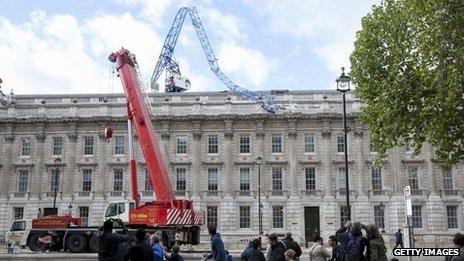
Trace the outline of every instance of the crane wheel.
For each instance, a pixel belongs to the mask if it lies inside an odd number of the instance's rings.
[[[67,249],[72,253],[80,253],[84,252],[87,246],[87,238],[83,235],[77,234],[73,234],[68,237],[66,243]]]
[[[98,245],[97,238],[94,236],[92,236],[89,241],[89,249],[91,253],[98,253]]]
[[[29,247],[31,251],[38,252],[42,252],[45,248],[45,244],[41,242],[39,242],[39,238],[43,236],[44,235],[38,234],[33,234],[30,238],[28,244]]]

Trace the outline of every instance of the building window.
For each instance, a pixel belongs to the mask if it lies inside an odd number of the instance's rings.
[[[282,135],[278,134],[273,134],[272,137],[272,153],[274,154],[278,154],[282,153]]]
[[[55,191],[55,185],[58,192],[60,185],[60,170],[58,169],[53,169],[51,170],[50,181],[50,191]]]
[[[18,185],[18,192],[27,192],[28,184],[28,170],[19,170]]]
[[[344,134],[341,134],[337,136],[337,152],[340,153],[344,153],[345,149],[345,147]]]
[[[315,142],[314,135],[306,134],[304,137],[304,149],[305,153],[314,153],[315,151]]]
[[[208,206],[207,209],[206,217],[206,221],[208,226],[217,227],[218,223],[218,207],[216,206]]]
[[[282,178],[283,180],[282,168],[272,168],[272,190],[275,191],[279,191],[283,190],[283,185]]]
[[[91,191],[92,183],[92,169],[83,169],[83,181],[82,190],[85,191]]]
[[[284,228],[283,223],[283,206],[272,206],[273,228]]]
[[[14,207],[13,210],[13,217],[15,220],[22,219],[23,219],[24,215],[23,216],[24,212],[24,208],[22,207]]]
[[[419,189],[418,175],[418,171],[417,167],[409,167],[408,170],[409,173],[408,178],[408,183],[411,189],[414,190]]]
[[[186,169],[182,168],[183,169],[176,169],[176,190],[179,191],[186,191]]]
[[[187,137],[185,136],[179,136],[177,137],[176,154],[187,154]]]
[[[413,204],[412,209],[412,224],[413,228],[422,228],[422,206],[414,206]]]
[[[122,191],[123,187],[123,169],[115,169],[114,172],[114,183],[113,190],[116,191]]]
[[[79,216],[82,220],[83,226],[87,226],[88,225],[89,217],[89,207],[87,206],[80,206],[79,209]]]
[[[447,214],[448,228],[451,229],[457,229],[458,227],[458,206],[446,206]]]
[[[63,142],[63,138],[61,137],[53,137],[52,144],[52,155],[55,156],[61,156],[62,154]]]
[[[385,228],[384,219],[384,208],[383,210],[380,206],[376,205],[375,207],[374,205],[374,221],[375,225],[379,228]]]
[[[372,189],[375,190],[381,190],[382,188],[382,187],[381,168],[376,167],[372,167],[371,169],[372,181]]]
[[[208,153],[211,154],[217,154],[218,152],[218,136],[216,135],[209,135],[208,138]]]
[[[443,170],[443,189],[448,190],[452,190],[453,188],[453,178],[452,169],[450,168]]]
[[[240,153],[243,154],[249,154],[250,152],[250,136],[248,135],[240,135]]]
[[[115,155],[124,155],[124,146],[125,140],[124,136],[115,136]]]
[[[313,167],[309,167],[305,168],[305,186],[306,190],[316,190],[316,181],[315,168]]]
[[[216,168],[212,169],[208,169],[208,191],[217,191],[218,189],[218,169]]]
[[[344,226],[349,219],[348,218],[348,210],[347,206],[340,206],[340,216],[341,226]]]
[[[30,156],[31,154],[31,149],[32,145],[31,142],[31,138],[29,137],[24,137],[26,138],[22,138],[21,141],[22,146],[21,147],[21,156]]]
[[[84,155],[93,155],[94,138],[92,137],[84,137]]]
[[[240,190],[242,191],[246,191],[250,190],[250,169],[248,168],[240,168]]]
[[[346,184],[347,186],[346,179],[345,167],[339,167],[338,170],[338,187],[340,191],[346,192]]]
[[[152,187],[150,180],[150,178],[149,174],[148,169],[145,169],[145,191],[151,191],[153,190]]]
[[[240,215],[239,222],[239,227],[242,228],[251,228],[251,210],[250,206],[240,206],[239,209],[239,217]]]

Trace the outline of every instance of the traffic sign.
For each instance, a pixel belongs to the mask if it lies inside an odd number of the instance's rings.
[[[409,185],[407,186],[405,186],[404,189],[404,194],[406,197],[410,197],[411,195],[411,189]]]

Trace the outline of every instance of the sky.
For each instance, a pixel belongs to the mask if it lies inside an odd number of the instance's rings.
[[[320,90],[335,89],[335,78],[340,75],[340,67],[345,66],[349,72],[349,55],[353,51],[356,34],[361,28],[361,19],[370,12],[374,4],[380,4],[380,0],[199,0],[96,0],[0,0],[0,77],[3,81],[2,90],[8,94],[12,88],[15,94],[119,93],[123,91],[119,80],[113,72],[112,65],[107,58],[108,54],[125,47],[135,54],[144,80],[148,82],[158,59],[163,43],[178,9],[184,6],[196,7],[222,71],[235,83],[251,90]],[[210,69],[189,17],[186,17],[174,54],[179,63],[182,75],[190,79],[192,86],[190,91],[222,91],[227,89]],[[161,86],[164,81],[164,73],[159,80]]]

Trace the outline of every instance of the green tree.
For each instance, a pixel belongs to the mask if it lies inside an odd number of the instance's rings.
[[[397,146],[403,146],[409,141],[417,154],[426,142],[435,147],[435,161],[443,162],[448,166],[464,160],[464,0],[385,0],[378,6],[374,6],[371,12],[362,19],[362,28],[357,34],[354,51],[351,55],[351,78],[356,88],[354,94],[365,102],[361,115],[362,122],[367,125],[371,133],[371,138],[378,154],[377,161],[385,157],[387,150]]]

